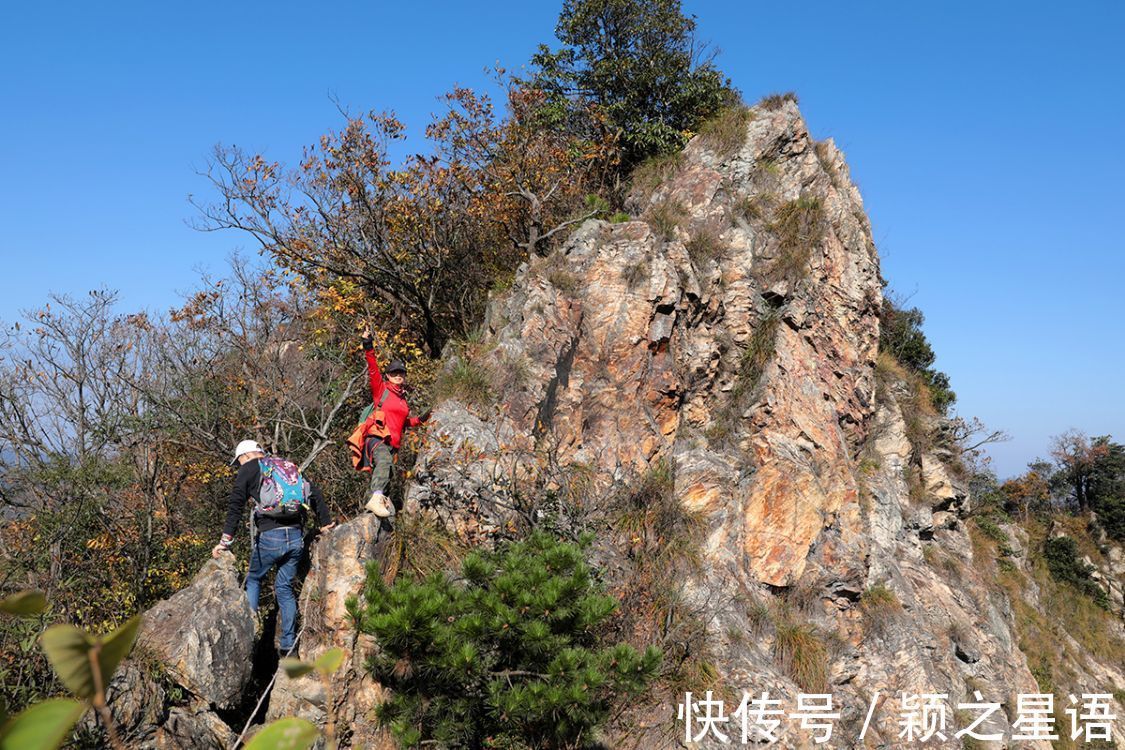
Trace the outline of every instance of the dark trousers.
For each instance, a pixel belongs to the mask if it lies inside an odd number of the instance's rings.
[[[385,494],[390,481],[393,464],[393,448],[384,440],[378,440],[368,453],[372,468],[369,489],[369,496],[377,491]]]

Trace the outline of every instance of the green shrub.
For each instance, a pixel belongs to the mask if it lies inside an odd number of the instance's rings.
[[[932,368],[936,356],[922,330],[925,315],[917,308],[903,309],[889,297],[884,297],[880,317],[880,337],[879,348],[881,353],[887,353],[908,370],[919,375],[929,390],[929,398],[935,410],[944,414],[956,400],[956,394],[951,390],[948,375]]]
[[[558,541],[538,531],[523,541],[509,544],[497,552],[473,552],[464,559],[458,579],[436,573],[423,580],[400,580],[391,588],[385,584],[376,564],[369,565],[362,608],[354,599],[348,604],[361,632],[373,636],[377,645],[369,662],[374,677],[392,692],[379,709],[379,718],[403,746],[564,748],[583,746],[617,703],[642,691],[656,675],[662,654],[653,647],[641,654],[627,644],[603,644],[599,634],[618,603],[603,593],[594,572],[584,560],[584,547]]]
[[[1125,543],[1125,497],[1096,497],[1091,503],[1099,523],[1109,537],[1120,543]]]
[[[988,538],[1001,544],[1008,544],[1010,539],[1006,532],[1004,532],[990,516],[978,516],[973,519],[978,527]]]
[[[1109,601],[1105,590],[1100,587],[1092,577],[1093,568],[1080,560],[1077,542],[1072,538],[1064,536],[1048,539],[1044,546],[1044,559],[1053,578],[1058,582],[1068,584],[1089,597],[1103,609],[1109,609]]]
[[[532,87],[545,93],[554,108],[565,111],[586,103],[595,105],[611,129],[619,132],[626,169],[651,155],[679,150],[685,143],[685,134],[737,98],[728,81],[707,57],[699,56],[694,17],[683,15],[679,0],[564,0],[555,31],[563,46],[556,52],[542,45],[532,59]]]

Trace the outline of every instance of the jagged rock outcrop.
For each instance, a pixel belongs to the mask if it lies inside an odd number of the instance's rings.
[[[623,223],[587,222],[556,256],[522,267],[511,295],[491,307],[488,326],[495,344],[492,365],[498,372],[520,369],[522,377],[497,395],[506,412],[500,420],[472,425],[455,414],[439,412],[437,421],[452,440],[424,456],[413,499],[422,502],[440,487],[465,496],[464,475],[496,473],[463,465],[465,441],[484,450],[501,444],[529,451],[549,433],[561,463],[591,465],[615,480],[662,457],[675,458],[685,503],[716,516],[710,548],[756,579],[779,586],[801,577],[813,542],[829,527],[839,554],[862,560],[865,555],[856,505],[859,489],[848,462],[869,426],[873,406],[880,288],[877,259],[858,193],[846,180],[843,160],[831,144],[816,150],[793,104],[776,111],[756,110],[744,146],[722,162],[697,139],[686,150],[683,167],[651,195],[632,202],[647,214],[683,214],[677,226],[653,229],[668,217]],[[777,211],[809,211],[822,234],[799,279],[770,274],[772,267],[792,261],[769,218],[753,218],[751,204],[767,191]],[[731,403],[744,369],[740,360],[750,344],[767,349],[753,404]],[[722,410],[737,411],[725,446],[706,435]],[[719,247],[715,258],[692,257],[692,248],[705,241]]]
[[[229,746],[235,734],[216,712],[239,705],[250,677],[255,640],[255,621],[241,586],[233,554],[206,563],[189,586],[145,612],[134,653],[116,673],[107,691],[107,700],[119,732],[130,748],[169,750],[194,748],[221,749]]]
[[[342,648],[346,655],[344,665],[331,677],[330,692],[316,673],[292,679],[280,670],[271,696],[267,718],[271,720],[287,716],[299,716],[325,727],[327,702],[331,699],[342,746],[361,746],[375,750],[394,747],[388,736],[377,727],[373,709],[383,700],[383,691],[365,668],[364,662],[373,645],[368,637],[357,634],[346,608],[347,598],[361,595],[367,561],[378,559],[380,547],[386,542],[391,525],[370,514],[364,514],[337,527],[321,537],[313,548],[311,567],[302,589],[300,603],[302,621],[299,645],[301,659],[312,662],[332,647]]]
[[[866,739],[870,746],[896,746],[899,693],[944,693],[950,712],[976,690],[1004,707],[990,725],[1007,730],[1015,716],[1014,694],[1039,691],[1015,633],[1013,611],[988,579],[992,569],[975,552],[965,521],[972,502],[948,449],[910,436],[940,431],[933,417],[905,419],[901,404],[904,385],[891,374],[876,382],[882,282],[868,220],[842,155],[831,142],[814,143],[794,103],[786,101],[776,108],[752,108],[743,144],[728,154],[698,137],[654,190],[631,195],[628,206],[640,219],[617,224],[588,221],[552,257],[532,259],[518,270],[513,287],[490,304],[482,344],[458,355],[490,373],[496,385],[491,406],[448,400],[434,411],[432,438],[415,466],[405,512],[433,511],[469,539],[501,530],[519,513],[558,514],[554,506],[527,511],[518,494],[536,486],[559,496],[577,473],[592,503],[661,460],[674,466],[674,495],[684,508],[706,519],[703,564],[687,573],[689,597],[705,618],[721,684],[734,691],[767,689],[791,706],[807,684],[777,657],[781,629],[800,619],[823,639],[827,689],[842,711],[835,748],[855,744],[872,695],[881,700]],[[674,746],[675,705],[662,706],[665,727],[625,730],[612,743],[621,747]],[[1083,672],[1093,690],[1122,683],[1121,665],[1088,665]],[[783,726],[782,747],[808,746],[810,736],[791,724]],[[960,747],[952,732],[929,746]],[[1049,747],[1049,743],[1019,742],[1020,747]],[[776,615],[763,625],[763,609]]]
[[[242,588],[239,575],[233,564],[233,555],[224,555],[220,559],[207,562],[189,586],[145,612],[138,638],[138,646],[160,661],[174,680],[202,700],[221,709],[229,709],[239,703],[243,689],[251,675],[255,635],[254,617]]]

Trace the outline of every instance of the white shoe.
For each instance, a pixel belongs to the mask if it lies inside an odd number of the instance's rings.
[[[365,506],[368,511],[381,518],[388,518],[391,514],[390,505],[385,495],[379,491],[373,492]]]

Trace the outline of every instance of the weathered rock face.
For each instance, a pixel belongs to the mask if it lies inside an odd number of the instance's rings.
[[[233,563],[233,555],[224,555],[223,559],[210,561],[204,565],[190,586],[145,612],[137,646],[148,651],[163,663],[176,681],[202,700],[219,708],[231,708],[240,701],[243,687],[250,678],[255,637],[254,618]]]
[[[482,409],[450,400],[435,409],[431,440],[417,462],[405,510],[431,509],[468,538],[500,529],[521,511],[520,491],[539,486],[561,495],[577,474],[593,500],[661,460],[674,466],[674,495],[685,509],[704,515],[707,532],[702,567],[689,572],[689,596],[705,617],[722,684],[735,691],[769,691],[792,707],[803,686],[777,656],[781,625],[761,622],[763,605],[810,623],[825,639],[826,685],[843,714],[834,748],[854,745],[873,695],[880,707],[866,737],[870,746],[896,747],[900,692],[945,693],[951,722],[957,702],[972,701],[975,689],[1004,707],[991,723],[1003,730],[1015,719],[1014,694],[1039,691],[1017,639],[1008,600],[994,594],[989,567],[976,558],[965,524],[969,493],[941,449],[911,444],[893,380],[877,390],[876,366],[882,287],[870,226],[842,156],[831,142],[814,143],[793,102],[772,110],[754,107],[741,148],[721,156],[701,137],[690,143],[679,166],[650,194],[631,195],[629,206],[642,219],[618,224],[590,220],[553,256],[521,266],[511,289],[491,304],[483,340],[471,363],[496,375],[495,407]],[[614,739],[614,747],[669,747],[669,733],[635,727]],[[1079,669],[1093,687],[1122,684],[1121,666],[1091,663]],[[779,746],[810,747],[810,735],[789,724]],[[890,592],[882,609],[871,603],[872,590]],[[654,710],[674,723],[675,705]],[[929,746],[960,747],[951,730],[947,740]]]
[[[117,728],[129,747],[166,750],[196,748],[219,749],[228,747],[235,736],[215,711],[230,708],[239,703],[250,677],[255,639],[254,618],[241,587],[233,555],[224,555],[221,559],[207,561],[190,585],[145,613],[133,656],[121,667],[108,688],[107,697]]]
[[[741,150],[721,162],[698,140],[688,147],[683,167],[650,196],[632,199],[638,211],[683,213],[665,241],[647,222],[588,222],[556,257],[522,268],[512,294],[492,307],[489,324],[495,345],[492,365],[500,371],[521,370],[523,377],[498,394],[507,414],[486,426],[454,413],[439,413],[438,423],[451,435],[450,444],[425,456],[413,499],[424,502],[436,482],[463,494],[465,473],[490,476],[490,468],[463,467],[465,439],[486,452],[510,442],[528,450],[549,435],[561,463],[590,465],[616,480],[661,458],[675,458],[685,502],[714,515],[713,548],[757,580],[780,586],[801,577],[811,545],[826,528],[834,528],[854,558],[865,556],[856,507],[858,488],[848,463],[872,415],[880,290],[877,260],[858,192],[845,180],[843,159],[830,144],[817,151],[793,104],[775,112],[757,111]],[[783,253],[770,219],[748,217],[743,206],[767,189],[778,209],[810,210],[821,235],[799,278],[766,278]],[[734,403],[745,349],[751,344],[767,350],[753,405]],[[706,436],[722,410],[738,410],[728,448]],[[715,258],[692,257],[691,249],[707,240],[721,248]]]
[[[372,645],[367,638],[358,635],[347,612],[346,602],[349,597],[360,595],[365,577],[366,562],[378,558],[380,546],[386,541],[390,526],[371,514],[364,514],[328,532],[318,541],[312,552],[312,565],[301,592],[302,634],[300,640],[300,657],[311,662],[333,647],[342,648],[346,655],[344,664],[332,677],[328,687],[316,673],[292,680],[280,669],[270,700],[268,720],[297,715],[324,727],[329,698],[334,708],[338,737],[344,746],[362,746],[366,748],[394,748],[394,743],[377,726],[373,711],[383,698],[383,691],[363,665]]]

